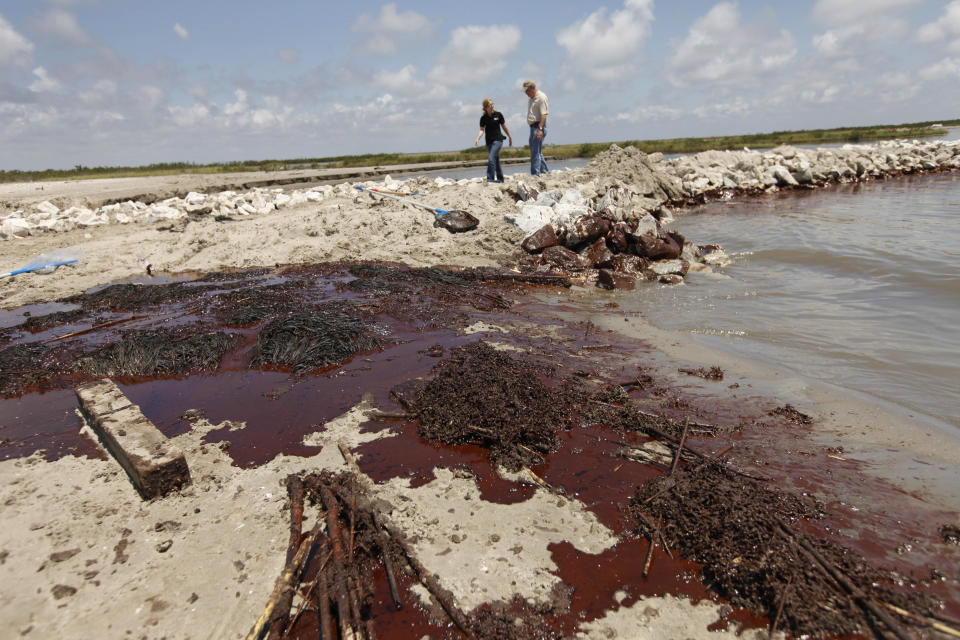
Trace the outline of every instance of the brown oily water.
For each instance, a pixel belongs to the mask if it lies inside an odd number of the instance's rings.
[[[664,594],[726,604],[721,623],[826,638],[915,636],[918,620],[959,618],[958,554],[951,514],[925,509],[891,485],[861,473],[856,461],[842,457],[842,442],[827,450],[807,437],[809,417],[775,399],[729,397],[719,372],[704,379],[718,388],[712,395],[695,390],[645,344],[583,323],[556,319],[564,313],[529,294],[532,289],[570,285],[564,278],[484,269],[417,269],[378,263],[339,263],[155,279],[156,284],[116,284],[64,300],[0,313],[0,460],[42,452],[50,460],[66,455],[103,457],[98,447],[79,433],[74,386],[109,375],[168,437],[185,432],[197,410],[213,422],[243,419],[247,429],[213,431],[206,441],[223,445],[238,467],[257,467],[279,454],[309,455],[302,437],[354,406],[367,393],[384,413],[362,427],[398,435],[361,445],[355,473],[289,478],[292,528],[304,499],[326,512],[326,528],[312,539],[295,525],[288,562],[307,539],[297,590],[308,606],[277,614],[271,634],[287,637],[341,637],[348,627],[367,637],[561,638],[616,607],[614,592],[626,593],[619,607]],[[401,475],[417,487],[430,481],[437,466],[466,470],[475,477],[483,499],[500,503],[524,502],[540,489],[580,501],[621,539],[613,548],[593,556],[563,542],[550,547],[563,586],[549,603],[532,604],[520,598],[462,612],[438,590],[433,608],[421,605],[410,588],[430,581],[398,532],[389,530],[365,496],[363,482],[382,482]],[[529,473],[530,483],[507,481],[496,466]],[[669,454],[651,457],[643,447],[655,441]],[[479,322],[502,329],[464,332]],[[858,510],[843,507],[855,495]],[[617,314],[615,305],[593,312]]]

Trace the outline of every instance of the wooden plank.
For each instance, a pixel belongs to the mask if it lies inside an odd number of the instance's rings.
[[[189,484],[191,480],[185,457],[125,395],[110,379],[103,379],[98,381],[82,385],[75,389],[82,412],[102,443],[126,471],[132,483],[144,499],[154,499]]]

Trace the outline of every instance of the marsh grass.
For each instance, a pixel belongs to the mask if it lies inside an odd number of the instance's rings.
[[[416,164],[439,162],[472,162],[485,160],[487,152],[483,145],[455,151],[407,154],[391,153],[334,156],[311,158],[255,160],[205,164],[183,162],[161,163],[130,167],[89,167],[81,165],[65,170],[22,171],[18,170],[0,171],[0,182],[17,182],[176,175],[187,174],[216,174],[240,172],[319,169]],[[691,153],[700,151],[774,147],[781,144],[819,144],[874,141],[885,139],[926,137],[946,134],[945,128],[930,126],[937,123],[947,126],[960,125],[960,119],[891,125],[788,131],[732,136],[590,142],[560,145],[544,145],[546,154],[555,159],[579,157],[591,158],[615,144],[622,146],[632,145],[647,153]],[[525,158],[530,153],[527,146],[503,148],[501,158]]]

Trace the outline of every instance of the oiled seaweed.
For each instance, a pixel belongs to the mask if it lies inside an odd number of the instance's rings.
[[[899,576],[872,566],[854,552],[791,527],[793,521],[821,516],[820,505],[810,504],[789,493],[776,491],[710,463],[703,463],[638,487],[628,507],[636,519],[638,532],[651,539],[650,523],[662,518],[661,530],[668,544],[679,549],[685,558],[701,564],[706,583],[733,604],[759,612],[773,619],[786,593],[788,598],[782,610],[779,628],[792,631],[794,635],[834,636],[867,632],[872,622],[851,597],[836,588],[815,562],[802,551],[798,542],[801,538],[873,598],[916,612],[929,611],[933,600],[918,593],[907,595],[893,588]]]
[[[236,344],[236,337],[220,332],[208,333],[184,337],[165,331],[147,331],[130,334],[120,341],[101,348],[77,360],[74,369],[92,376],[136,376],[177,375],[195,371],[216,369],[223,355]]]
[[[418,431],[422,437],[448,444],[479,442],[490,447],[492,458],[508,468],[514,469],[537,462],[541,456],[556,446],[557,431],[569,426],[569,413],[562,393],[547,386],[539,378],[553,372],[540,365],[499,352],[486,343],[479,341],[456,350],[436,367],[436,376],[425,385],[414,402],[413,408],[419,419]]]
[[[81,294],[62,299],[61,302],[80,304],[82,308],[116,311],[125,311],[136,310],[146,306],[175,303],[198,296],[203,292],[219,288],[215,285],[192,286],[182,283],[160,285],[115,284],[90,294]]]
[[[309,370],[340,363],[355,354],[380,349],[384,343],[383,339],[378,335],[382,330],[361,318],[350,306],[341,304],[320,307],[312,311],[279,318],[268,323],[258,335],[256,353],[252,362],[253,366],[274,365],[289,366],[294,373],[301,373]]]
[[[37,384],[49,376],[43,362],[50,350],[46,347],[38,344],[19,344],[0,350],[0,395],[7,396],[18,393],[26,388]]]

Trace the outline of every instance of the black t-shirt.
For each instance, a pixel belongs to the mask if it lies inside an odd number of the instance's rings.
[[[480,120],[480,127],[484,129],[486,145],[488,145],[495,141],[507,139],[501,132],[501,125],[506,124],[503,115],[499,111],[494,111],[489,115],[484,113]]]

